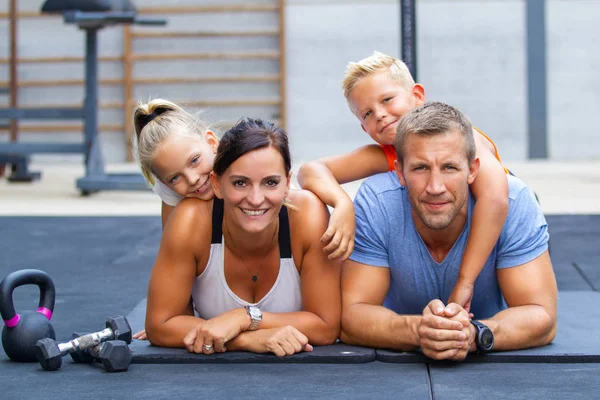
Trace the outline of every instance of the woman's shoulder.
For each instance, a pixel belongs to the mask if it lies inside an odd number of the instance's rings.
[[[163,236],[171,237],[184,243],[191,241],[196,244],[196,239],[204,233],[212,231],[212,212],[213,202],[192,198],[185,198],[174,208],[169,217],[164,229]]]
[[[329,213],[325,204],[313,193],[307,190],[290,190],[287,200],[290,205],[288,208],[288,213],[290,217],[290,222],[292,226],[297,225],[300,231],[305,233],[309,236],[313,236],[313,231],[321,235],[325,230],[328,223]]]
[[[289,204],[290,202],[292,211],[301,214],[306,214],[310,215],[310,212],[319,209],[325,209],[326,207],[324,203],[312,192],[307,190],[299,189],[294,189],[289,192],[287,199]]]

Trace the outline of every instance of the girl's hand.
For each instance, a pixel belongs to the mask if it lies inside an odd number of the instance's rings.
[[[147,340],[147,337],[145,329],[138,332],[133,335],[133,339],[143,340]]]
[[[345,261],[351,255],[354,246],[355,232],[355,214],[352,202],[345,202],[335,207],[330,217],[328,228],[321,238],[321,243],[326,244],[324,251],[329,254],[328,258],[332,260]]]

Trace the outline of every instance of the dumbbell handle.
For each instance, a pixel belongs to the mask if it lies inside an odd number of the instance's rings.
[[[106,340],[113,339],[114,335],[113,331],[109,327],[99,332],[95,332],[75,338],[68,342],[58,344],[59,351],[64,355],[65,354],[84,350],[89,349],[97,345]]]

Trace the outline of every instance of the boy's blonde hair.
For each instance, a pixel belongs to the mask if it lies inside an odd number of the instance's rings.
[[[415,82],[406,64],[400,60],[377,51],[374,51],[372,55],[357,62],[349,62],[346,67],[345,76],[342,85],[345,98],[349,103],[349,97],[352,91],[359,81],[361,79],[372,74],[383,71],[387,71],[391,79],[396,81],[407,90],[411,89]]]
[[[176,104],[164,99],[155,99],[145,103],[138,103],[134,110],[133,122],[135,126],[137,154],[141,169],[145,179],[151,185],[155,185],[155,177],[152,171],[152,162],[157,148],[161,144],[174,133],[185,136],[198,139],[205,140],[205,133],[210,129],[209,125],[196,116],[191,114]]]

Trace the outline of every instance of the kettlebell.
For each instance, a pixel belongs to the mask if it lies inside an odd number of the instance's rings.
[[[44,271],[33,269],[26,269],[12,272],[0,282],[0,313],[5,325],[2,332],[2,342],[5,353],[12,361],[27,362],[36,362],[36,343],[39,339],[48,338],[55,339],[55,331],[50,321],[55,303],[55,289],[53,281]],[[40,290],[39,306],[36,312],[26,311],[21,315],[16,313],[14,306],[12,294],[15,289],[26,284],[33,284],[38,286]]]

